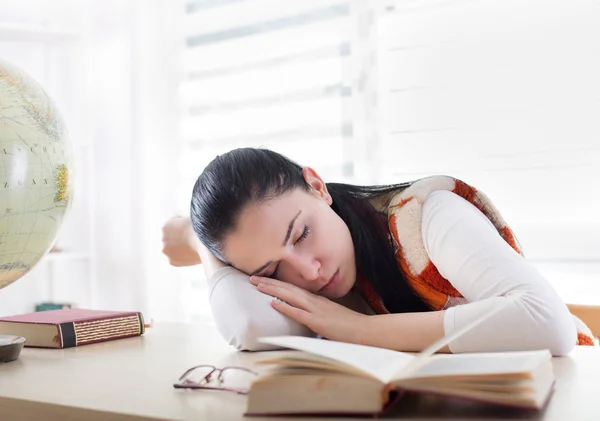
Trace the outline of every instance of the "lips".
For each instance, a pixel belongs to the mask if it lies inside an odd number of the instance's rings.
[[[339,275],[339,268],[329,279],[326,284],[322,286],[319,290],[320,293],[322,291],[332,284],[335,279],[336,281],[336,276]]]

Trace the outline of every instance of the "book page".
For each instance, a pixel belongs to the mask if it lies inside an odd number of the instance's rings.
[[[338,362],[352,366],[370,375],[384,383],[388,383],[392,378],[394,373],[399,372],[402,368],[407,366],[414,358],[412,355],[396,351],[386,349],[339,342],[315,338],[295,336],[282,336],[278,337],[268,337],[259,339],[263,342],[287,348],[299,350],[312,354],[332,359]]]
[[[551,360],[551,353],[547,350],[540,350],[536,351],[503,352],[493,353],[482,353],[447,355],[438,355],[431,357],[411,374],[410,378],[450,376],[494,375],[496,374],[529,373],[535,371],[542,362]]]

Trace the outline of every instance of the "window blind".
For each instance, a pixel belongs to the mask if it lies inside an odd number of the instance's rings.
[[[592,186],[600,177],[600,130],[596,120],[600,110],[600,65],[599,28],[600,8],[595,1],[552,2],[534,1],[527,2],[487,0],[477,2],[432,0],[423,2],[384,2],[378,22],[377,59],[380,135],[378,179],[385,182],[442,173],[456,176],[474,184],[490,196],[516,231],[529,257],[539,260],[600,261],[600,191]]]
[[[269,148],[282,153],[304,165],[311,165],[326,178],[339,180],[352,175],[345,146],[352,134],[352,122],[345,106],[351,95],[349,69],[351,30],[351,6],[349,1],[309,0],[298,2],[284,2],[276,0],[203,0],[188,2],[185,6],[185,51],[182,66],[183,72],[179,92],[183,113],[179,132],[184,146],[180,168],[181,208],[187,212],[192,185],[204,167],[216,156],[234,148],[246,146]]]

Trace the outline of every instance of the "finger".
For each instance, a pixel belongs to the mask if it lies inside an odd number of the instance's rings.
[[[259,291],[272,296],[280,299],[286,302],[295,307],[310,311],[312,307],[310,303],[311,297],[306,294],[300,293],[298,291],[294,291],[278,285],[265,284],[261,282],[258,285]]]
[[[272,300],[272,307],[281,313],[289,317],[302,324],[307,325],[310,321],[311,314],[307,311],[300,308],[295,307],[285,302],[277,300]]]
[[[283,282],[276,279],[262,276],[261,276],[254,275],[250,277],[251,282],[270,284],[275,284],[273,285],[282,284],[288,284]]]
[[[285,282],[272,278],[257,276],[253,275],[250,279],[250,282],[257,286],[260,283],[268,285],[272,285],[281,287],[286,289],[293,290],[302,290],[302,289],[292,284]]]

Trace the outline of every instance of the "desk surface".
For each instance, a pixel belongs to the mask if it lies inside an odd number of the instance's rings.
[[[140,337],[62,350],[24,349],[19,360],[0,365],[0,412],[2,419],[19,421],[36,419],[69,421],[84,419],[89,421],[188,420],[239,420],[258,421],[262,418],[243,418],[246,400],[245,396],[222,392],[190,391],[175,390],[171,384],[189,367],[200,364],[253,366],[253,361],[265,353],[237,352],[223,341],[214,328],[208,325],[158,324]],[[600,348],[578,347],[569,357],[555,358],[554,364],[557,381],[555,393],[545,411],[530,418],[551,421],[600,419],[600,406],[596,396],[600,386]],[[491,420],[523,417],[523,413],[452,400],[429,397],[414,397],[400,404],[390,418],[409,419],[451,419]],[[276,421],[282,418],[263,418],[270,421]]]

